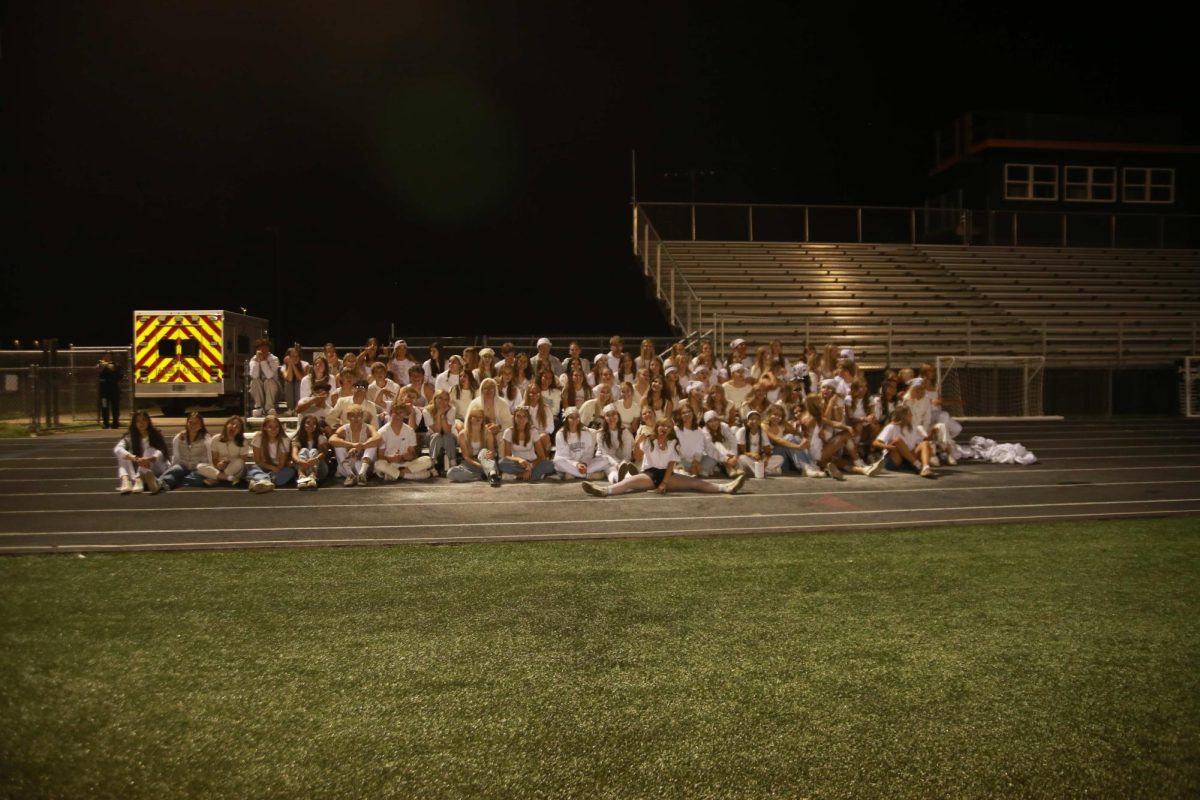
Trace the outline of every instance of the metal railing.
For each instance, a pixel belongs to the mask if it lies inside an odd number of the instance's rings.
[[[653,220],[652,226],[664,241],[766,241],[820,243],[927,244],[1136,248],[1200,248],[1200,215],[1174,214],[983,210],[877,206],[691,203],[680,202],[638,203],[633,206],[636,254],[638,232]]]
[[[705,319],[703,301],[680,270],[653,224],[646,216],[639,217],[639,206],[635,204],[633,208],[633,251],[635,256],[640,256],[644,277],[653,280],[656,297],[665,304],[669,324],[682,331],[684,341],[692,341],[711,336],[718,351],[724,349],[723,322],[714,311],[710,313],[711,327],[704,331]]]
[[[133,409],[132,384],[129,378],[130,348],[126,347],[83,347],[60,350],[51,356],[40,350],[0,350],[0,419],[27,422],[32,433],[73,423],[100,423],[99,374],[97,363],[105,351],[112,350],[123,363],[124,376],[121,382],[121,419],[127,422]]]

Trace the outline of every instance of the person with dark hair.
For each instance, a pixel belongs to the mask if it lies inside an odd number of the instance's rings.
[[[279,359],[270,352],[271,342],[264,338],[258,340],[255,345],[255,354],[251,358],[249,364],[250,391],[254,406],[253,414],[257,417],[263,416],[268,409],[275,409],[280,389],[279,378],[281,369]]]
[[[114,453],[117,458],[119,483],[118,491],[123,494],[136,493],[144,490],[155,494],[161,488],[157,478],[167,470],[166,452],[167,447],[161,432],[154,426],[146,411],[134,411],[128,432],[115,446]]]
[[[746,479],[745,473],[740,474],[731,482],[721,485],[700,478],[679,474],[673,470],[682,460],[675,435],[675,426],[668,418],[660,417],[655,424],[655,436],[645,444],[640,474],[628,475],[617,483],[600,487],[585,481],[582,489],[588,493],[600,497],[653,490],[665,495],[669,490],[708,493],[737,493]]]
[[[446,369],[446,364],[441,354],[441,346],[439,341],[434,341],[430,343],[428,350],[429,358],[421,364],[427,380],[431,385],[436,381],[437,377],[443,373]]]
[[[301,419],[299,427],[292,441],[292,461],[298,472],[297,488],[301,490],[316,490],[329,474],[330,468],[328,461],[328,441],[322,430],[322,421],[316,414],[307,414]]]
[[[181,485],[195,487],[204,486],[205,476],[198,471],[200,465],[211,460],[210,446],[211,438],[207,431],[202,415],[194,410],[187,415],[184,429],[173,438],[171,447],[172,455],[169,468],[160,476],[160,484],[164,490],[171,490]]]
[[[251,449],[244,436],[245,424],[241,416],[234,415],[227,420],[220,433],[213,437],[210,443],[210,456],[208,462],[199,465],[196,471],[205,477],[205,486],[215,486],[218,482],[223,480],[235,486],[242,481],[246,467],[246,461],[251,454]]]
[[[112,350],[106,350],[97,365],[98,370],[99,398],[103,429],[117,429],[120,425],[119,419],[120,403],[120,383],[123,372],[121,365],[115,358]]]
[[[301,397],[301,384],[308,371],[309,365],[302,360],[298,347],[292,346],[286,351],[280,370],[280,375],[285,403],[289,412],[294,412]]]

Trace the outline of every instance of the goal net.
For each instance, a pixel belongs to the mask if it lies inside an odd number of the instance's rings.
[[[938,386],[943,408],[957,419],[984,418],[998,419],[1043,417],[1044,356],[972,356],[952,355],[936,357],[936,368]]]
[[[1200,417],[1200,366],[1200,356],[1187,356],[1184,361],[1183,387],[1183,407],[1186,417]]]

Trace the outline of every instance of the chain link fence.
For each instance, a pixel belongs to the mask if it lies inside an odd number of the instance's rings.
[[[123,421],[127,421],[133,409],[132,386],[129,377],[131,354],[128,346],[115,347],[83,347],[57,351],[29,350],[14,350],[0,351],[0,419],[12,423],[27,423],[31,432],[73,424],[101,423],[98,362],[105,352],[111,350],[122,370],[120,409]]]

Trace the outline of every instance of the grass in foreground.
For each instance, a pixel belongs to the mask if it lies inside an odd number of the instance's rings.
[[[1194,518],[807,536],[206,553],[0,559],[0,796],[122,797],[612,797],[1195,796],[1200,790],[1200,534]]]

